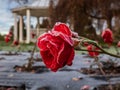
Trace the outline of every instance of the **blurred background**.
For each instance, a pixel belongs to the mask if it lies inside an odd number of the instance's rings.
[[[56,21],[57,22],[63,22],[68,24],[73,31],[78,32],[79,35],[87,37],[94,40],[98,40],[100,39],[100,35],[103,30],[107,28],[109,28],[113,31],[114,35],[114,41],[117,42],[120,40],[120,0],[3,0],[5,1],[0,1],[1,3],[1,10],[0,12],[2,16],[1,15],[0,22],[0,33],[1,33],[0,37],[5,34],[10,30],[13,30],[14,26],[14,19],[11,10],[12,8],[19,7],[27,5],[33,5],[33,4],[39,7],[40,6],[47,6],[49,10],[48,17],[41,17],[40,20],[40,27],[45,28],[52,28]],[[33,16],[31,19],[31,27],[36,27],[36,20]],[[26,17],[23,18],[26,19]],[[5,18],[7,19],[2,19]],[[19,24],[19,19],[18,22]],[[25,27],[25,22],[24,25]],[[2,12],[3,11],[5,12]]]

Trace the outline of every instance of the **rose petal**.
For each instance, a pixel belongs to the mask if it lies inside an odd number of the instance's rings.
[[[67,25],[63,23],[57,22],[54,26],[52,30],[52,31],[56,31],[60,32],[69,36],[73,36],[72,35],[71,31]]]

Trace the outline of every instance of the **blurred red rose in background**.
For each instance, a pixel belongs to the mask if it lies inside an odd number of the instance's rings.
[[[10,37],[7,33],[7,35],[5,35],[4,39],[7,44],[10,40]]]
[[[88,45],[87,48],[88,51],[90,56],[93,57],[100,55],[99,54],[98,52],[94,52],[98,50],[99,50],[99,49],[92,45]]]
[[[101,37],[103,38],[104,42],[110,45],[112,44],[113,40],[113,34],[111,30],[109,29],[107,29],[103,31]]]
[[[16,39],[14,42],[13,40],[13,45],[17,46],[18,44],[19,46],[19,43]]]
[[[120,46],[120,40],[117,45],[119,48]]]
[[[38,42],[37,44],[40,49],[40,52],[43,60],[47,67],[51,69],[52,71],[56,71],[60,68],[61,68],[66,65],[70,65],[68,66],[72,65],[72,63],[74,56],[74,52],[73,43],[71,35],[71,31],[69,29],[65,24],[61,23],[58,24],[53,27],[52,31],[50,31],[46,33],[45,33],[38,38]]]

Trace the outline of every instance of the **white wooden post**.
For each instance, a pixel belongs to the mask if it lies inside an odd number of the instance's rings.
[[[20,20],[19,27],[19,42],[22,43],[23,43],[23,16],[20,16]]]
[[[26,28],[27,32],[26,30],[27,34],[26,43],[30,43],[30,10],[28,8],[26,11],[27,20],[27,24],[26,22],[27,30]]]
[[[17,23],[17,15],[18,14],[14,13],[14,40],[18,40],[18,33],[17,26],[18,28]]]
[[[37,27],[36,28],[37,32],[37,36],[39,36],[40,32],[40,26],[39,17],[37,17]]]

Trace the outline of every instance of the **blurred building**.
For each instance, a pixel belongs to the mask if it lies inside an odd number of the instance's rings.
[[[47,17],[47,18],[49,22],[49,4],[50,0],[35,0],[33,3],[29,4],[29,3],[22,6],[18,7],[12,9],[12,13],[14,14],[14,40],[19,40],[20,43],[29,43],[36,40],[32,39],[32,37],[31,33],[35,32],[33,33],[37,34],[35,35],[38,36],[46,31],[46,28],[40,28],[40,21],[39,21],[41,17]],[[36,28],[32,28],[31,25],[31,17],[35,17],[37,21],[36,26]],[[23,35],[24,31],[22,30],[26,29],[26,36],[24,39],[23,37],[24,33]],[[26,23],[25,22],[26,27],[24,29],[23,24],[23,23],[26,18]],[[23,18],[25,15],[26,17],[25,19]],[[17,23],[19,20],[19,26]]]

